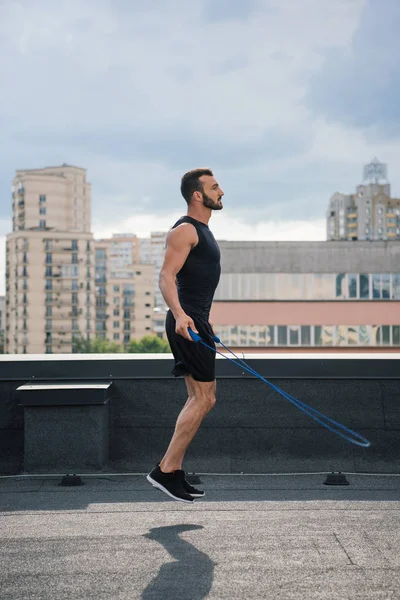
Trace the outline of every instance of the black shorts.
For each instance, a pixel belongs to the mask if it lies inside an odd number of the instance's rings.
[[[215,363],[216,355],[214,351],[206,347],[199,342],[190,341],[175,332],[176,322],[172,312],[168,311],[166,317],[166,334],[175,360],[175,364],[171,372],[176,377],[184,375],[191,375],[195,380],[203,382],[211,382],[215,380]],[[204,342],[213,348],[215,348],[214,336],[210,325],[206,319],[191,315],[197,330]]]

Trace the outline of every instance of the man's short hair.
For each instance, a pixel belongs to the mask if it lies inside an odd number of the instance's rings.
[[[181,193],[189,206],[192,196],[195,191],[203,191],[203,184],[199,179],[204,175],[213,176],[213,172],[207,168],[198,168],[190,171],[184,174],[181,180]]]

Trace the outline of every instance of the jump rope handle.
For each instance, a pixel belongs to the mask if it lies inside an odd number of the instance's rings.
[[[202,340],[201,336],[196,333],[189,327],[188,330],[189,333],[193,340],[193,341],[197,342],[202,341]],[[218,336],[214,335],[214,341],[218,343],[220,343],[220,338],[219,340]]]

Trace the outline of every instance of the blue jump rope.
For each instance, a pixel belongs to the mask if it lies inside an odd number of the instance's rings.
[[[323,426],[337,435],[354,444],[363,447],[368,447],[372,444],[364,437],[313,408],[284,391],[267,380],[248,365],[226,346],[223,343],[218,336],[214,335],[214,341],[220,344],[238,360],[236,361],[220,352],[207,344],[202,340],[201,336],[197,334],[188,327],[189,334],[195,342],[199,342],[208,348],[226,358],[241,368],[252,374],[268,385],[299,409]],[[349,437],[349,434],[354,437]]]

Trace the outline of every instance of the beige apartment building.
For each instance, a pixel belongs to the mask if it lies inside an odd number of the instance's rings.
[[[74,351],[74,339],[80,335],[91,338],[95,331],[94,247],[93,236],[90,231],[91,207],[91,186],[86,180],[86,170],[65,164],[59,167],[51,167],[34,170],[18,170],[13,182],[12,195],[12,212],[13,232],[6,237],[6,302],[5,351],[9,353],[68,353]]]
[[[331,198],[327,213],[327,239],[331,241],[351,240],[350,241],[400,240],[400,199],[391,198],[391,189],[387,177],[387,165],[375,159],[364,167],[363,183],[358,185],[354,194],[347,194],[336,192]]]
[[[139,262],[139,240],[135,235],[121,234],[115,234],[112,238],[95,240],[95,275],[96,297],[96,336],[127,346],[132,339],[140,339],[146,335],[151,335],[153,331],[154,285],[154,272],[155,268],[153,264],[144,264]]]

